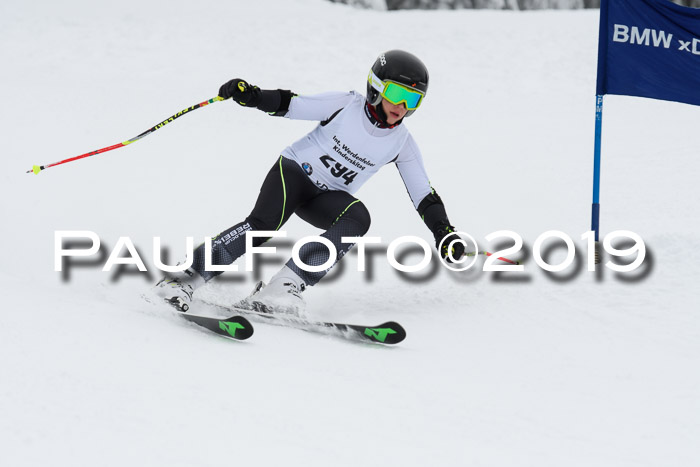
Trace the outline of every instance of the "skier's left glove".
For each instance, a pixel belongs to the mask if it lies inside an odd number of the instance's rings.
[[[442,258],[449,263],[453,262],[450,256],[456,261],[460,260],[465,253],[465,245],[459,236],[455,232],[455,228],[452,226],[444,224],[439,224],[433,231],[434,236],[438,250]],[[448,250],[450,245],[452,241],[451,254]],[[442,248],[439,247],[442,242]]]
[[[257,107],[261,100],[262,96],[261,90],[256,86],[252,85],[241,79],[236,78],[227,82],[220,87],[219,96],[225,99],[230,98],[242,106],[251,107]]]

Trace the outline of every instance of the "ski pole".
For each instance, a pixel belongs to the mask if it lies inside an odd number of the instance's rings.
[[[479,251],[477,252],[471,252],[465,253],[465,256],[475,256],[479,254],[487,256],[492,256],[493,254],[489,252],[485,251]],[[515,265],[519,265],[522,263],[519,261],[515,261],[502,257],[498,257],[497,259],[501,261]]]
[[[191,111],[215,102],[225,100],[221,97],[217,96],[213,98],[187,108],[174,115],[135,137],[126,141],[110,146],[93,151],[77,156],[42,166],[34,165],[32,169],[27,171],[26,173],[31,173],[38,174],[43,170],[48,168],[99,154],[128,145],[152,133],[181,116]]]

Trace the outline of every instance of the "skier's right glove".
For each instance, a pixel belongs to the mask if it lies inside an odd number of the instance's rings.
[[[433,232],[436,243],[436,246],[442,258],[449,263],[453,262],[451,258],[458,262],[465,253],[465,245],[459,236],[455,232],[455,228],[452,226],[444,224],[440,224]],[[456,240],[459,240],[452,244],[451,253],[448,249],[451,242]],[[442,242],[442,248],[439,247]]]
[[[257,86],[251,85],[244,80],[236,78],[227,82],[220,87],[219,96],[224,99],[228,99],[230,98],[242,106],[251,107],[257,107],[261,100],[261,91]]]

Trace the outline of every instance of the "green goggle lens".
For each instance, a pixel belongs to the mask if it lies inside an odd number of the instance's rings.
[[[413,110],[419,107],[421,103],[423,95],[419,92],[392,82],[386,82],[384,90],[382,94],[383,97],[393,104],[397,105],[405,102],[407,110]]]

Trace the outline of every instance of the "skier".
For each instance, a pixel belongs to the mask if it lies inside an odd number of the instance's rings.
[[[241,79],[232,79],[220,87],[219,96],[275,116],[321,122],[311,132],[285,149],[266,176],[253,209],[245,220],[222,232],[212,242],[212,264],[230,264],[245,253],[245,236],[248,231],[278,231],[293,213],[312,225],[325,231],[321,236],[332,242],[337,252],[336,263],[352,248],[353,244],[341,242],[341,237],[362,237],[370,227],[370,215],[364,204],[352,195],[385,164],[395,162],[415,208],[433,234],[437,247],[442,242],[441,256],[449,261],[448,247],[451,243],[451,257],[457,260],[464,254],[464,248],[448,219],[442,200],[430,185],[418,146],[403,123],[404,118],[412,115],[424,100],[428,88],[429,74],[422,61],[406,51],[392,50],[380,55],[371,67],[364,96],[357,92],[334,92],[308,96],[295,94],[287,90],[262,90]],[[303,316],[306,305],[301,293],[315,284],[328,272],[306,272],[291,260],[265,284],[259,281],[251,295],[237,305],[265,312],[284,312]],[[155,286],[156,294],[181,311],[187,311],[195,290],[221,273],[205,270],[205,250],[203,244],[194,251],[193,265],[183,272],[166,277]],[[314,242],[305,244],[299,251],[299,257],[306,265],[317,266],[326,263],[329,258],[329,248]],[[262,245],[268,238],[253,238],[253,246]]]

